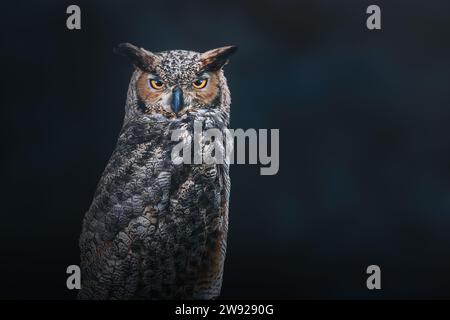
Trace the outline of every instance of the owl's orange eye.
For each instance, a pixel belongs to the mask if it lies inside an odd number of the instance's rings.
[[[200,89],[204,88],[207,84],[207,79],[199,79],[194,82],[193,83],[194,88],[199,89]]]
[[[149,84],[150,82],[150,86],[154,89],[158,90],[162,88],[164,84],[163,83],[161,80],[155,79],[150,79]]]

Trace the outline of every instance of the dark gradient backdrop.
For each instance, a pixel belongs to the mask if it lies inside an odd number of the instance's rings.
[[[70,264],[78,264],[78,239],[82,218],[90,203],[96,184],[113,149],[122,120],[126,92],[132,68],[126,59],[113,55],[112,48],[120,42],[131,42],[151,50],[180,49],[205,50],[228,44],[239,45],[239,50],[226,69],[232,93],[232,128],[280,128],[280,170],[277,176],[259,176],[259,166],[233,166],[229,245],[222,298],[450,298],[450,85],[450,4],[446,1],[219,1],[16,1],[2,2],[1,97],[2,180],[0,231],[0,298],[74,298],[75,293],[67,290],[65,269]],[[382,31],[370,32],[365,27],[366,9],[369,4],[379,4],[382,9]],[[382,267],[382,291],[367,291],[365,269],[371,263]],[[82,8],[82,31],[66,30],[66,7],[74,2]]]

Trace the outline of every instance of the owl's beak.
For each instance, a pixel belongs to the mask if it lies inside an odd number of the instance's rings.
[[[184,107],[183,102],[183,93],[180,87],[175,87],[172,92],[172,96],[171,107],[173,111],[173,112],[177,113]]]

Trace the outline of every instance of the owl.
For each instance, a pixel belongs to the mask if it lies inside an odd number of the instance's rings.
[[[172,162],[171,151],[177,142],[170,138],[174,130],[182,129],[189,134],[193,131],[195,121],[201,122],[204,130],[212,128],[225,132],[229,125],[231,99],[223,68],[236,50],[235,46],[222,47],[202,53],[180,50],[174,50],[154,53],[127,43],[118,46],[116,52],[130,58],[135,68],[128,89],[124,120],[115,149],[100,179],[91,204],[84,218],[79,242],[81,255],[81,288],[78,299],[214,299],[220,294],[227,239],[230,184],[228,163],[192,164]]]

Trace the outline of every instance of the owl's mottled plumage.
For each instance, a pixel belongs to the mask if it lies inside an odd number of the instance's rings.
[[[172,147],[178,143],[170,140],[173,130],[183,128],[192,133],[194,120],[203,121],[203,129],[216,128],[223,132],[229,126],[230,94],[222,69],[235,47],[225,47],[202,53],[180,50],[168,51],[155,54],[128,44],[119,46],[119,52],[130,57],[136,67],[129,84],[124,123],[115,149],[106,167],[99,183],[92,203],[84,218],[80,240],[82,281],[79,299],[206,299],[216,298],[220,292],[225,254],[228,223],[228,204],[230,188],[229,169],[227,164],[174,164],[171,159]],[[207,87],[197,90],[191,85],[199,78],[208,80]],[[164,85],[161,89],[155,90],[148,83],[154,78]]]

